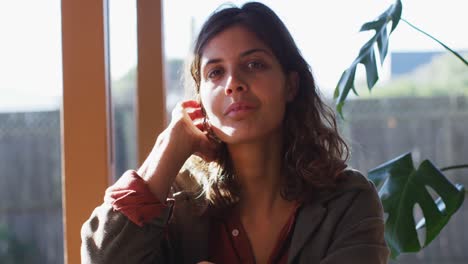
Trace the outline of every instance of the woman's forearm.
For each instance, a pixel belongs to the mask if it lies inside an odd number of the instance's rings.
[[[166,201],[169,192],[174,180],[184,163],[190,156],[190,152],[173,140],[171,142],[171,136],[165,130],[158,138],[151,152],[143,164],[137,172],[147,183],[152,193],[162,202]]]

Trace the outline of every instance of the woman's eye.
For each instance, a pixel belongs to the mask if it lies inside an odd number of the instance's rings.
[[[249,62],[247,65],[249,69],[262,69],[266,66],[261,62],[257,61],[251,61],[253,62]]]
[[[207,78],[208,79],[213,79],[222,74],[222,70],[220,69],[215,69],[209,72],[208,71]]]

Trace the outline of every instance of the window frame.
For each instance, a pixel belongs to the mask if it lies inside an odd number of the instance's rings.
[[[63,93],[61,117],[62,143],[62,195],[64,238],[64,263],[81,263],[80,254],[81,239],[80,234],[81,227],[96,206],[102,203],[105,189],[112,183],[113,166],[112,112],[110,90],[108,16],[108,0],[99,1],[91,0],[62,0],[62,43],[63,77]],[[137,146],[138,160],[140,165],[150,151],[157,136],[165,125],[164,58],[162,27],[162,0],[137,0],[138,61],[137,68],[138,73],[136,99]]]

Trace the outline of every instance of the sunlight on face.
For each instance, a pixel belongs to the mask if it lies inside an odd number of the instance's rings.
[[[277,136],[280,132],[286,104],[290,97],[290,91],[286,76],[271,49],[258,39],[252,32],[241,26],[232,26],[217,35],[209,41],[203,51],[201,61],[201,73],[200,94],[202,103],[215,132],[219,138],[227,143],[239,143],[252,140],[267,139],[271,136]]]

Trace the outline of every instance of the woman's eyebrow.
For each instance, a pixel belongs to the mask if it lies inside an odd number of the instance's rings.
[[[255,48],[253,49],[252,49],[242,52],[239,57],[244,57],[257,52],[264,53],[270,56],[273,55],[268,50],[260,48]],[[201,68],[205,68],[210,64],[214,64],[219,63],[223,61],[223,59],[219,58],[208,59],[210,60],[206,61],[206,63],[203,63]]]
[[[216,59],[210,59],[205,63],[202,65],[202,68],[204,68],[208,65],[211,64],[215,64],[223,61],[223,60],[219,58],[214,58]]]
[[[255,53],[259,52],[264,53],[270,56],[273,55],[268,50],[260,48],[256,48],[252,49],[245,51],[240,54],[240,57],[244,57],[249,55]]]

